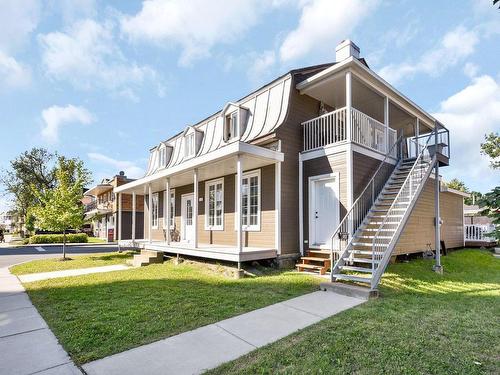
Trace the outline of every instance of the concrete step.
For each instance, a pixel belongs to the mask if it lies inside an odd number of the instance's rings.
[[[333,274],[333,277],[337,280],[342,280],[356,282],[371,284],[371,277],[363,277],[345,274]]]
[[[324,291],[328,291],[351,297],[359,298],[367,300],[373,298],[377,298],[379,295],[378,290],[370,290],[370,288],[365,287],[361,286],[353,285],[337,282],[321,282],[320,285],[320,289]]]

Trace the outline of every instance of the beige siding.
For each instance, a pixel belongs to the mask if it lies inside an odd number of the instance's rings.
[[[429,179],[425,186],[402,234],[396,246],[394,254],[404,254],[416,252],[420,252],[427,249],[427,244],[431,244],[433,250],[435,247],[434,234],[434,179]],[[444,241],[447,248],[463,247],[463,197],[452,193],[444,192],[440,194],[440,203],[441,217],[443,221],[441,228],[441,239]]]
[[[224,223],[223,230],[205,230],[205,181],[199,182],[199,198],[203,200],[198,202],[198,239],[199,243],[211,244],[230,245],[235,246],[237,242],[237,237],[235,229],[235,175],[227,175],[222,177],[224,180]],[[245,232],[243,238],[243,246],[260,247],[274,248],[275,244],[275,201],[274,197],[275,193],[275,181],[274,165],[272,165],[261,168],[261,227],[260,231],[255,231]],[[193,184],[177,187],[175,187],[175,228],[172,232],[172,241],[178,241],[181,237],[181,198],[183,194],[194,193]],[[165,235],[163,229],[163,191],[160,192],[159,223],[159,229],[152,229],[152,236],[153,240],[165,240]],[[147,237],[148,211],[146,206],[145,227],[145,237]]]

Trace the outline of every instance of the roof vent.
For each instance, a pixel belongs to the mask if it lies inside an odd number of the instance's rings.
[[[119,174],[121,176],[125,176],[125,175],[124,171],[120,171]]]
[[[336,62],[339,62],[344,60],[352,56],[352,57],[359,58],[360,50],[358,46],[353,42],[349,39],[346,39],[336,46]]]

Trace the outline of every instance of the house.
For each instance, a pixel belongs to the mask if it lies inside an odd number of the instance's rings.
[[[132,210],[134,209],[136,219],[142,221],[144,208],[140,199],[137,206],[133,207],[131,195],[126,194],[122,194],[122,200],[121,215],[118,217],[118,207],[113,189],[120,186],[135,180],[129,179],[122,170],[119,174],[109,179],[105,179],[85,192],[83,200],[86,221],[91,224],[91,231],[94,236],[109,241],[116,241],[118,237],[128,238],[132,238]],[[143,237],[143,225],[136,226],[134,236],[138,237]]]
[[[293,264],[300,258],[297,269],[325,274],[331,268],[331,280],[357,280],[349,271],[363,271],[368,276],[360,280],[375,288],[390,258],[395,253],[408,253],[425,250],[445,237],[448,247],[463,247],[463,211],[463,197],[452,193],[440,194],[430,176],[432,171],[439,176],[438,168],[450,164],[449,132],[442,124],[372,71],[354,43],[347,39],[336,47],[336,62],[292,70],[237,101],[226,103],[221,110],[178,134],[161,142],[150,150],[149,165],[144,177],[114,188],[116,195],[132,194],[134,201],[139,194],[144,196],[144,237],[118,237],[122,244],[163,252],[230,261],[238,263],[262,259],[276,259],[280,265]],[[436,232],[434,217],[440,216],[433,203],[436,199],[443,215]]]
[[[480,213],[485,209],[473,204],[473,205],[464,205],[464,236],[465,246],[475,247],[479,247],[483,246],[488,247],[496,246],[496,239],[493,237],[487,235],[495,231],[495,227],[491,218],[483,215]]]
[[[9,232],[13,231],[15,228],[15,224],[16,220],[15,216],[17,216],[11,211],[6,211],[8,212],[4,212],[0,213],[0,229],[5,230],[3,231]]]

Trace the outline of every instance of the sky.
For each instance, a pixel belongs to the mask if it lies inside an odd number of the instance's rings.
[[[293,68],[335,61],[335,45],[348,37],[357,44],[370,67],[416,103],[444,123],[451,131],[451,166],[440,169],[445,179],[459,178],[472,190],[486,192],[500,183],[500,172],[490,169],[488,158],[480,154],[480,145],[486,133],[500,130],[500,10],[489,0],[436,1],[372,0],[149,0],[145,1],[49,0],[0,0],[0,169],[8,168],[10,160],[31,147],[43,147],[66,156],[81,158],[92,172],[95,182],[124,170],[129,177],[141,177],[144,173],[151,147],[222,108],[229,101],[238,99],[265,83]],[[9,197],[0,197],[0,211],[8,205]]]

